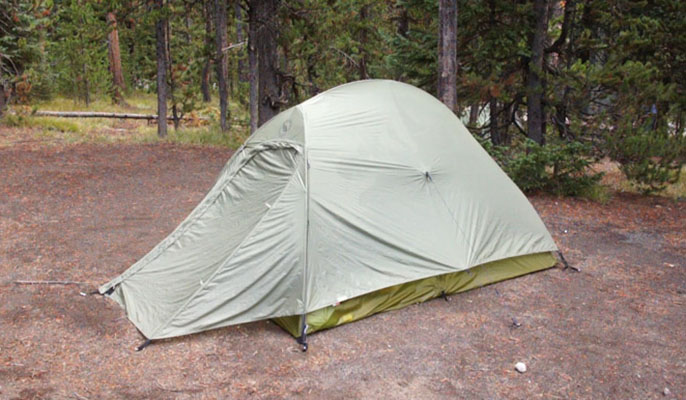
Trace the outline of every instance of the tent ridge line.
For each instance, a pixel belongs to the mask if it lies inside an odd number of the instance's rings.
[[[215,277],[219,271],[225,267],[228,260],[232,259],[236,252],[244,245],[248,238],[250,238],[256,229],[272,211],[280,201],[287,188],[292,182],[294,177],[297,176],[297,164],[288,181],[274,203],[271,206],[253,227],[239,244],[225,260],[224,262],[220,264],[210,276],[189,298],[166,322],[156,328],[151,335],[152,336],[169,325],[181,312],[185,310],[188,305],[193,300],[200,294]],[[299,149],[293,148],[297,151]]]
[[[125,280],[133,276],[144,267],[158,258],[162,253],[179,240],[179,239],[190,227],[193,221],[202,216],[217,200],[227,185],[231,183],[237,174],[248,161],[257,153],[242,161],[240,165],[224,183],[221,187],[216,189],[211,198],[209,195],[201,202],[202,208],[197,208],[190,213],[182,223],[182,225],[187,222],[180,231],[175,230],[164,239],[160,247],[156,246],[153,249],[134,265],[137,265],[136,269],[127,275],[128,270],[114,280],[119,280],[110,286],[113,288],[120,284]],[[238,153],[242,152],[245,146],[241,146]],[[109,282],[101,287],[103,288],[112,282]],[[156,252],[155,257],[150,255]]]
[[[99,291],[109,285],[111,286],[103,291],[105,291],[115,287],[120,284],[125,280],[133,276],[146,266],[158,258],[165,251],[179,240],[190,228],[196,219],[203,216],[207,211],[217,200],[226,187],[229,185],[246,164],[262,151],[268,150],[258,148],[266,142],[261,142],[257,146],[253,147],[242,145],[236,155],[248,148],[254,149],[249,156],[240,162],[235,171],[228,177],[220,188],[212,187],[217,189],[211,198],[209,194],[201,201],[202,208],[194,209],[181,224],[184,225],[177,233],[176,229],[165,238],[162,243],[155,247],[139,261],[133,265],[137,267],[131,273],[127,274],[131,269],[127,270],[123,274],[111,281],[106,283],[99,288]],[[284,143],[297,150],[297,147],[292,143],[284,141]],[[155,252],[157,253],[154,257],[150,256]]]

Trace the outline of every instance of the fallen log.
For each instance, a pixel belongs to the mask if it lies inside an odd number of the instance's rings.
[[[158,120],[158,116],[154,114],[117,113],[109,112],[87,112],[71,111],[67,112],[53,111],[37,111],[33,114],[36,116],[57,117],[66,118],[103,118],[126,119]],[[193,118],[183,117],[181,121],[198,120],[207,120],[207,118],[197,117]],[[173,116],[168,116],[167,120],[173,121]]]

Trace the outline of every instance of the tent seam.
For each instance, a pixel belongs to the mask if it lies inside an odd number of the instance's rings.
[[[303,306],[301,326],[303,335],[306,330],[306,317],[308,308],[309,286],[308,282],[309,260],[309,250],[310,212],[309,208],[310,204],[310,195],[309,160],[307,136],[308,115],[302,106],[297,106],[303,118],[303,149],[305,173],[305,189],[306,193],[305,204],[305,235],[303,249],[304,256],[303,270],[303,274],[301,294]]]
[[[151,338],[158,332],[168,326],[181,312],[185,310],[189,303],[196,298],[198,294],[204,290],[210,282],[212,282],[218,272],[226,266],[226,261],[230,260],[245,243],[247,239],[251,237],[256,228],[261,225],[264,220],[281,200],[287,188],[292,182],[294,177],[297,176],[297,164],[291,176],[276,200],[269,209],[260,219],[234,250],[216,270],[212,274],[189,298],[166,322],[155,329],[151,335]]]

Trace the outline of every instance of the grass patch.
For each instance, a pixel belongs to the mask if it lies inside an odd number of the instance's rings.
[[[686,166],[683,166],[680,173],[679,180],[675,183],[669,186],[665,189],[664,194],[677,200],[686,200]]]
[[[612,196],[612,192],[610,188],[600,183],[597,183],[584,189],[580,192],[579,196],[600,204],[607,204],[611,200]]]
[[[157,129],[156,125],[140,127],[134,140],[143,143],[149,143],[166,142],[187,145],[200,145],[226,147],[236,149],[242,145],[249,135],[248,130],[235,124],[229,132],[223,133],[217,124],[211,124],[207,126],[195,127],[180,127],[177,131],[172,127],[169,128],[167,138],[162,139],[157,136]]]
[[[620,192],[641,194],[640,190],[633,185],[631,183],[621,171],[616,163],[606,159],[593,166],[604,174],[601,183],[605,186],[612,192]],[[657,196],[671,198],[675,200],[686,200],[686,166],[683,166],[679,179],[676,183],[667,186],[665,190],[654,194]]]
[[[118,105],[112,103],[111,99],[107,98],[96,98],[91,101],[88,106],[83,102],[64,97],[58,96],[46,101],[42,101],[32,105],[32,109],[51,111],[82,111],[105,112],[131,112],[149,114],[156,114],[156,97],[154,93],[135,92],[124,99],[124,104]]]
[[[218,107],[213,103],[200,104],[198,109],[187,115],[192,120],[183,122],[178,130],[174,129],[171,120],[168,125],[168,136],[164,139],[157,138],[157,125],[144,120],[97,118],[75,118],[41,117],[33,115],[35,110],[58,111],[81,111],[156,114],[156,96],[152,93],[135,92],[125,98],[125,105],[114,105],[109,98],[94,99],[88,107],[82,102],[62,97],[58,97],[29,106],[16,105],[12,107],[0,123],[9,127],[20,128],[20,132],[4,144],[13,144],[12,139],[20,138],[23,142],[27,137],[48,142],[77,143],[149,143],[166,142],[184,145],[199,145],[238,148],[249,136],[249,120],[247,107],[238,101],[229,102],[232,126],[229,132],[222,133],[218,126],[219,112]]]
[[[81,131],[79,124],[75,122],[59,118],[47,117],[36,117],[28,115],[16,114],[8,114],[3,119],[3,124],[10,127],[25,128],[36,128],[49,131],[68,132],[76,133]]]

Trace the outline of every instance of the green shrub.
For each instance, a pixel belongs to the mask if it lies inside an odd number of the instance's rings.
[[[686,137],[668,133],[666,129],[660,129],[652,130],[642,126],[635,130],[630,127],[625,128],[607,136],[606,143],[608,155],[620,164],[620,169],[626,176],[634,187],[646,194],[663,191],[668,185],[676,183],[679,179],[682,167],[686,159]]]
[[[599,183],[603,174],[592,172],[589,168],[593,160],[589,155],[591,150],[590,146],[577,142],[571,142],[553,143],[542,146],[528,139],[522,143],[510,147],[500,146],[494,146],[489,143],[482,143],[484,147],[522,191],[529,192],[540,190],[560,195],[577,196],[587,193]]]

